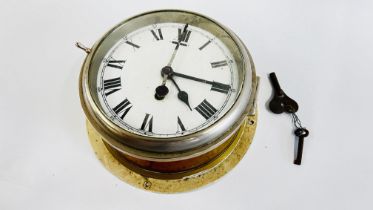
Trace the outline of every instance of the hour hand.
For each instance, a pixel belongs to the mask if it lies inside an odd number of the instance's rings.
[[[181,90],[174,79],[171,76],[170,79],[174,84],[176,87],[178,91],[178,98],[188,106],[191,111],[192,111],[192,110],[189,103],[188,97],[188,93],[184,91]]]
[[[190,111],[192,111],[192,110],[189,103],[188,98],[188,94],[184,91],[179,91],[178,96],[178,98],[182,101],[189,107]]]

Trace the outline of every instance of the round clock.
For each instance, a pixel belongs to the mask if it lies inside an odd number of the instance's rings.
[[[255,101],[258,81],[252,60],[247,49],[239,38],[230,30],[208,17],[192,12],[177,10],[162,10],[144,13],[128,19],[115,26],[100,39],[92,48],[87,48],[77,42],[77,46],[87,52],[80,76],[80,91],[81,103],[86,115],[89,137],[97,155],[112,172],[127,182],[153,191],[172,192],[194,189],[220,177],[236,164],[246,151],[251,141],[256,124]]]

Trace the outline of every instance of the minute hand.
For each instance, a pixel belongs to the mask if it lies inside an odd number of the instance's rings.
[[[208,84],[212,84],[211,85],[215,83],[215,82],[199,78],[191,76],[176,72],[173,72],[173,75],[176,76],[192,80]]]
[[[226,84],[221,83],[213,81],[211,81],[195,77],[191,76],[176,72],[172,72],[172,75],[175,76],[187,79],[193,80],[198,82],[202,82],[203,83],[212,85],[211,90],[227,94],[231,89],[231,86]]]

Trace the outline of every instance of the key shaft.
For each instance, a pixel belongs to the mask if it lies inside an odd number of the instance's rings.
[[[301,165],[303,150],[304,139],[303,137],[299,137],[298,142],[297,152],[296,157],[294,161],[294,164],[299,165]]]
[[[297,149],[296,156],[293,163],[297,165],[301,165],[303,151],[304,139],[306,137],[309,135],[309,131],[307,129],[303,128],[297,128],[294,133],[298,138],[298,144]]]

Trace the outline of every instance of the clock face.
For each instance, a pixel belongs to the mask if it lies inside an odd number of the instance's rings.
[[[197,132],[211,125],[221,118],[232,106],[236,101],[240,86],[238,70],[232,54],[219,38],[207,31],[198,27],[182,23],[166,23],[168,22],[144,26],[124,35],[109,48],[101,61],[97,74],[97,95],[99,105],[106,116],[123,129],[138,135],[165,138],[181,136]]]

